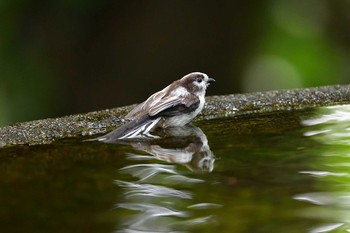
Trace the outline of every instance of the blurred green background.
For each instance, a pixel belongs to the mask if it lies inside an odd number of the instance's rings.
[[[229,1],[199,0],[183,1],[177,0],[165,1],[61,0],[51,1],[25,0],[0,0],[0,126],[17,122],[91,111],[131,104],[142,101],[154,92],[160,90],[174,80],[192,71],[201,71],[218,80],[208,91],[208,95],[327,85],[348,83],[350,79],[350,1],[338,0],[265,0]]]

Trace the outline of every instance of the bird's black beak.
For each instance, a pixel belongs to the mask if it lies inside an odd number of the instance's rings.
[[[209,84],[215,82],[215,79],[211,78],[208,78],[208,81],[207,81]]]

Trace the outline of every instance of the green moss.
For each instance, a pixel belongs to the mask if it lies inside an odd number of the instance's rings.
[[[207,105],[200,116],[195,120],[201,120],[212,119],[242,115],[290,110],[304,109],[317,106],[323,106],[339,104],[345,104],[350,102],[350,85],[339,85],[314,88],[264,92],[207,97]],[[124,123],[124,116],[131,110],[133,106],[124,107],[68,116],[60,118],[49,119],[20,123],[11,126],[7,126],[0,128],[0,148],[13,145],[28,144],[28,145],[47,144],[59,139],[81,136],[93,135],[107,132]]]

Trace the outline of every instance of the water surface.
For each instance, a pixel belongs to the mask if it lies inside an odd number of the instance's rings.
[[[234,118],[196,122],[195,126],[169,133],[173,136],[161,140],[132,142],[121,144],[87,143],[81,139],[63,140],[50,145],[13,147],[0,150],[0,201],[0,232],[238,232],[349,232],[350,206],[349,170],[350,164],[350,106],[336,106],[314,109],[232,117]]]

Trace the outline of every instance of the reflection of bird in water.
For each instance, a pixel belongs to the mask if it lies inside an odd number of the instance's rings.
[[[213,171],[215,159],[213,154],[209,147],[207,138],[201,129],[192,125],[188,125],[183,127],[177,127],[166,129],[162,129],[155,133],[161,136],[162,139],[154,140],[133,141],[123,142],[131,145],[136,149],[144,151],[156,157],[157,159],[168,162],[182,164],[189,168],[191,171],[200,172],[209,172]]]
[[[205,134],[197,127],[190,125],[182,127],[175,127],[167,129],[160,129],[152,133],[160,137],[156,139],[139,140],[141,139],[118,141],[114,143],[131,145],[135,150],[143,151],[136,154],[129,154],[128,159],[139,160],[135,163],[119,169],[121,173],[128,174],[137,179],[132,181],[128,180],[117,180],[116,183],[122,190],[125,201],[117,203],[116,207],[120,208],[118,211],[124,219],[121,222],[122,229],[117,232],[185,232],[194,225],[211,224],[215,223],[215,219],[214,212],[207,212],[214,208],[218,208],[222,207],[220,204],[199,201],[191,191],[180,189],[185,184],[195,190],[196,184],[205,182],[205,180],[190,177],[182,172],[177,170],[174,164],[164,164],[161,162],[151,162],[143,163],[138,161],[141,160],[157,159],[171,163],[176,163],[184,165],[192,171],[199,172],[210,172],[213,170],[215,158],[208,145],[208,141]]]

